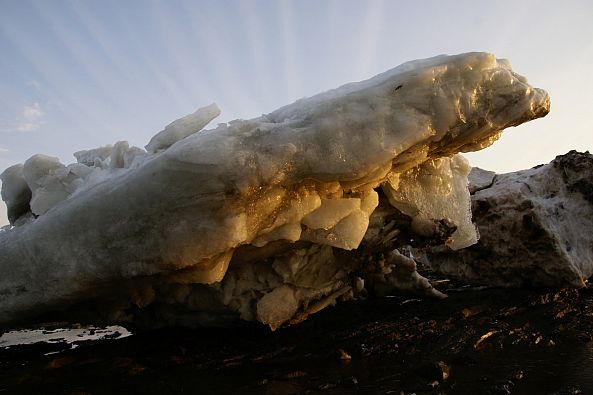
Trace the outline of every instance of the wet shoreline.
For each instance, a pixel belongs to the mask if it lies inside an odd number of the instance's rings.
[[[119,392],[159,394],[178,393],[221,393],[286,394],[309,393],[482,394],[584,394],[593,392],[593,287],[571,290],[477,288],[452,285],[445,281],[437,285],[450,294],[446,300],[421,299],[401,296],[352,301],[324,310],[303,323],[273,332],[259,325],[222,329],[191,329],[172,328],[138,333],[127,338],[81,344],[75,349],[43,356],[60,346],[51,344],[23,345],[0,350],[0,393],[98,394]]]

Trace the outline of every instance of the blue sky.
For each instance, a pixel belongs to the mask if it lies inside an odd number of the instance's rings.
[[[472,51],[487,51],[510,60],[516,71],[527,76],[531,83],[550,92],[553,110],[548,117],[509,131],[497,144],[483,152],[468,156],[472,164],[502,172],[533,166],[571,149],[593,150],[593,124],[590,107],[593,102],[593,1],[350,1],[346,0],[244,1],[135,1],[0,0],[0,171],[38,152],[58,157],[65,163],[73,162],[72,152],[125,140],[143,147],[154,133],[173,120],[214,101],[223,109],[219,122],[240,118],[251,118],[303,97],[353,81],[364,79],[409,60],[446,53],[451,54]],[[1,213],[0,224],[7,222]]]

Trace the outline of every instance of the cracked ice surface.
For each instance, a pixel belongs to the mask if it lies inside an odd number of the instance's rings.
[[[228,314],[266,323],[274,328],[288,322],[296,322],[336,301],[363,290],[365,282],[436,294],[427,281],[415,273],[413,259],[392,250],[412,241],[403,239],[403,234],[458,249],[478,240],[471,218],[467,178],[470,167],[457,153],[482,149],[493,143],[504,129],[543,116],[550,110],[547,92],[531,87],[524,78],[513,72],[508,63],[481,52],[409,62],[363,82],[354,83],[296,102],[255,119],[233,121],[209,130],[200,130],[220,112],[214,103],[170,124],[142,149],[123,143],[75,153],[78,162],[64,167],[56,158],[38,155],[2,173],[3,193],[13,227],[0,232],[0,295],[0,323],[26,318],[43,309],[96,299],[112,320],[135,319],[129,307],[155,313],[165,322],[209,324]]]

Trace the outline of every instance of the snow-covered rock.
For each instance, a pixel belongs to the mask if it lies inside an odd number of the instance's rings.
[[[36,156],[25,163],[24,180],[32,191],[29,220],[0,234],[0,322],[15,320],[45,309],[96,301],[96,311],[111,313],[110,319],[134,319],[145,310],[162,320],[151,324],[180,323],[210,323],[230,313],[247,320],[257,319],[275,328],[287,322],[296,322],[341,298],[350,297],[366,281],[383,288],[399,287],[438,295],[415,271],[413,260],[392,250],[413,240],[462,248],[476,241],[475,228],[470,219],[466,160],[454,154],[485,148],[495,141],[504,128],[546,115],[550,108],[547,92],[532,87],[506,63],[485,52],[441,57],[407,63],[363,82],[354,83],[296,102],[253,120],[237,120],[210,130],[198,131],[219,112],[213,105],[169,125],[146,145],[148,152],[121,142],[114,145],[75,153],[78,163],[65,166],[46,156]],[[23,185],[17,170],[3,182],[3,196],[19,195]]]
[[[480,232],[480,242],[468,248],[453,252],[437,247],[429,256],[430,265],[441,272],[467,280],[488,284],[507,286],[583,287],[585,280],[593,275],[593,154],[572,151],[554,159],[551,163],[526,170],[504,174],[496,174],[479,169],[473,169],[469,180],[473,180],[472,193],[473,216]]]

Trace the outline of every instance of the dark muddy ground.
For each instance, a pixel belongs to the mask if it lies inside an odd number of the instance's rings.
[[[394,297],[347,302],[321,312],[304,323],[272,332],[258,326],[229,329],[169,329],[141,333],[127,338],[84,344],[75,349],[49,355],[44,354],[65,347],[59,344],[42,344],[12,347],[0,351],[0,394],[42,393],[47,394],[100,394],[123,393],[154,394],[189,393],[278,394],[342,394],[346,393],[401,394],[593,394],[593,286],[580,290],[504,289],[478,289],[458,286],[448,291],[449,298],[445,300],[424,300]],[[439,287],[444,291],[450,283],[444,282]]]

